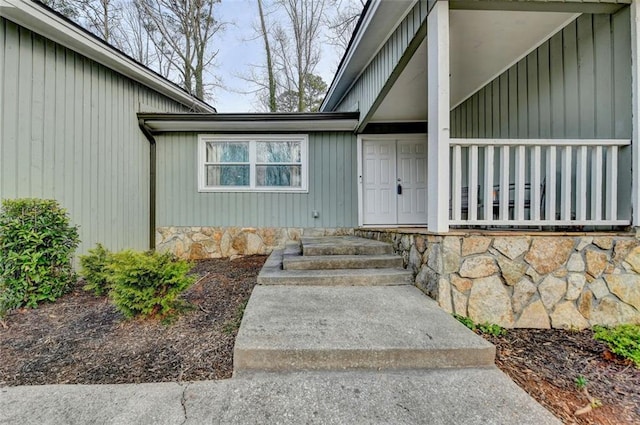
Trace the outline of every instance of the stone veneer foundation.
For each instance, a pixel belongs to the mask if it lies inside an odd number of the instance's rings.
[[[169,251],[183,258],[193,259],[237,257],[243,255],[266,254],[290,241],[299,240],[301,236],[355,235],[392,243],[395,251],[403,257],[405,266],[413,270],[416,286],[435,299],[444,310],[468,317],[478,323],[495,323],[508,328],[568,328],[583,329],[597,324],[610,326],[625,323],[640,323],[640,240],[631,235],[609,234],[543,234],[496,232],[452,232],[446,235],[434,235],[414,229],[379,230],[340,228],[257,228],[235,227],[159,227],[156,233],[157,248],[162,251]]]
[[[455,232],[445,235],[418,234],[409,230],[361,230],[355,230],[355,235],[392,243],[396,252],[402,255],[406,266],[414,271],[416,285],[435,300],[447,311],[468,317],[478,323],[495,323],[508,328],[568,328],[583,329],[597,324],[610,326],[625,323],[640,323],[640,240],[630,235],[548,234],[540,235],[499,232],[468,233]]]
[[[240,227],[157,227],[156,232],[156,248],[160,251],[169,251],[182,258],[190,259],[223,258],[235,258],[243,255],[270,254],[275,248],[282,247],[289,241],[297,241],[302,236],[324,236],[353,235],[354,231],[352,228],[276,228],[272,227],[264,228]]]

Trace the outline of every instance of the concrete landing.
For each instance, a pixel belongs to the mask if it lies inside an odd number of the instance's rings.
[[[334,237],[303,237],[301,241],[303,246],[302,253],[306,256],[329,255],[374,255],[393,254],[393,249],[391,245],[383,242],[352,236],[336,236]]]
[[[256,286],[250,299],[236,340],[234,352],[234,375],[249,371],[349,370],[356,369],[374,370],[492,366],[494,362],[495,347],[463,326],[413,286],[347,287]]]
[[[117,424],[161,425],[174,424],[430,424],[486,425],[501,424],[560,425],[559,421],[532,399],[496,368],[389,372],[341,372],[273,374],[258,374],[229,380],[188,383],[172,383],[109,385],[67,385],[0,388],[0,424],[44,425]]]

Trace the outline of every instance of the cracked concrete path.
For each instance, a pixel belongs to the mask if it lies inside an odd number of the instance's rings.
[[[299,424],[343,424],[347,423],[368,424],[557,424],[561,423],[531,398],[495,367],[483,368],[419,370],[375,372],[312,372],[247,374],[230,380],[201,382],[111,385],[72,385],[0,388],[0,424],[71,424]]]

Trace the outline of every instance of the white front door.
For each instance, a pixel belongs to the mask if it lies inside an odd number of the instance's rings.
[[[426,225],[427,188],[426,151],[426,137],[398,138],[392,136],[383,138],[362,138],[362,220],[364,225]]]

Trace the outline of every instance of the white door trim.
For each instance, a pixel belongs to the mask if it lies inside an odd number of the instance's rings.
[[[365,134],[357,134],[357,178],[358,182],[357,186],[358,202],[358,227],[381,227],[378,225],[364,225],[364,207],[363,184],[363,140],[383,140],[391,138],[398,140],[412,140],[419,139],[427,141],[427,134],[419,133],[397,134],[392,133],[388,134],[373,134],[369,135]],[[402,225],[394,224],[389,224],[388,227],[402,227]],[[425,216],[425,223],[427,219]]]

